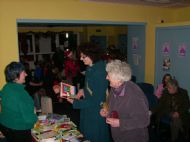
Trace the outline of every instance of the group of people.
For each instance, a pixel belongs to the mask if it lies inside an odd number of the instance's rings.
[[[170,125],[171,133],[171,141],[174,142],[180,141],[180,137],[185,137],[186,135],[186,129],[190,128],[189,127],[189,117],[190,119],[189,113],[190,103],[188,94],[187,90],[184,89],[180,87],[176,79],[173,79],[171,75],[169,74],[165,74],[163,77],[162,82],[157,88],[155,92],[156,97],[157,95],[158,100],[158,104],[151,110],[154,115],[155,113],[156,119],[159,121],[157,122],[164,121]]]
[[[130,81],[131,77],[131,70],[128,64],[120,60],[113,60],[107,63],[104,61],[102,61],[102,54],[101,49],[97,45],[88,43],[81,46],[79,50],[80,50],[80,60],[82,60],[87,67],[85,73],[85,81],[84,88],[78,91],[75,99],[67,97],[66,100],[72,104],[73,108],[80,109],[80,130],[84,135],[88,139],[92,142],[110,142],[109,127],[111,127],[111,131],[114,142],[140,142],[148,142],[148,131],[147,127],[149,124],[150,119],[148,107],[148,102],[145,96],[140,88],[134,83]],[[102,108],[101,104],[106,101],[107,98],[109,107],[105,108]],[[107,88],[110,88],[108,96],[106,96],[106,92]]]
[[[87,67],[85,71],[85,79],[83,88],[79,88],[76,98],[72,98],[66,97],[65,100],[71,104],[74,109],[80,109],[80,124],[79,128],[86,138],[92,142],[111,142],[110,138],[109,129],[111,129],[111,134],[114,142],[149,142],[148,126],[150,122],[150,112],[147,99],[142,90],[138,86],[138,85],[131,81],[132,72],[130,66],[124,61],[115,59],[108,62],[102,61],[102,55],[103,53],[100,47],[92,43],[87,43],[80,46],[79,51],[80,55],[80,59]],[[10,62],[5,69],[6,84],[0,92],[0,94],[2,101],[2,110],[0,114],[0,130],[5,136],[9,142],[29,142],[33,140],[30,132],[37,120],[37,117],[34,111],[34,103],[32,99],[24,88],[25,78],[27,75],[24,66],[18,62]],[[172,118],[172,127],[178,128],[173,131],[174,134],[171,140],[177,140],[174,138],[185,123],[185,115],[189,107],[189,98],[186,90],[180,88],[175,80],[171,79],[166,83],[164,78],[163,84],[160,88],[160,94],[158,95],[159,103],[156,107],[151,110],[152,114],[156,113],[159,117],[166,115]],[[107,107],[102,107],[101,103],[107,103]]]

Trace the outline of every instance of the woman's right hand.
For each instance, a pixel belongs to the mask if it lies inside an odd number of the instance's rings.
[[[103,108],[100,110],[100,115],[103,117],[107,117],[108,115],[108,110]]]
[[[84,97],[84,93],[83,89],[80,89],[77,94],[76,97],[76,99],[81,99],[79,98]]]
[[[55,94],[61,93],[60,92],[60,85],[54,85],[53,88]]]

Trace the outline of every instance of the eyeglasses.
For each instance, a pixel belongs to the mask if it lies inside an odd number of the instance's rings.
[[[84,55],[83,55],[79,58],[84,59],[88,56]]]

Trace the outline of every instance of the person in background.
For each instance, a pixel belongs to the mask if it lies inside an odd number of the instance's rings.
[[[77,93],[76,99],[67,98],[67,101],[71,103],[74,109],[80,109],[80,130],[84,135],[86,138],[92,142],[109,142],[109,131],[108,126],[106,123],[105,118],[101,117],[99,114],[99,110],[101,109],[101,105],[100,104],[105,101],[106,95],[106,90],[108,86],[108,82],[106,79],[106,73],[105,68],[106,64],[105,62],[101,60],[102,55],[101,48],[98,46],[92,43],[86,43],[80,47],[80,58],[84,63],[84,64],[88,66],[86,69],[85,76],[85,85],[83,89],[79,90],[78,95]]]
[[[0,114],[0,130],[9,142],[30,142],[32,141],[31,130],[36,122],[37,121],[37,117],[35,113],[34,112],[34,103],[32,98],[31,97],[24,88],[25,78],[27,75],[24,66],[20,63],[16,62],[12,62],[6,66],[5,71],[5,75],[7,83],[5,84],[3,88],[0,92],[1,93],[2,105],[2,110]]]
[[[171,131],[171,140],[172,142],[176,142],[180,136],[180,134],[183,138],[185,134],[184,131],[185,126],[188,126],[189,122],[188,120],[189,118],[189,113],[188,111],[190,107],[190,103],[188,94],[187,90],[180,88],[177,81],[174,79],[170,79],[167,83],[166,89],[163,92],[163,94],[160,99],[158,105],[153,108],[152,110],[152,114],[155,114],[158,120],[165,119],[170,120],[169,125],[170,123]]]
[[[54,65],[60,70],[58,71],[62,71],[64,67],[64,58],[65,60],[64,51],[60,48],[62,47],[58,47],[57,46],[56,51],[53,55],[52,58]]]
[[[155,92],[155,96],[159,99],[162,95],[163,91],[166,87],[167,83],[171,78],[172,80],[172,76],[171,75],[167,73],[167,74],[164,75],[162,81],[162,83],[158,85],[158,86]]]
[[[116,59],[124,61],[126,60],[126,58],[120,50],[120,49],[115,46],[116,45],[111,44],[111,46],[110,44],[106,50],[106,52],[102,57],[102,59],[106,61],[107,62],[109,62],[111,60],[115,60]]]
[[[111,89],[110,88],[110,93],[108,99],[108,109],[104,108],[100,109],[100,114],[102,117],[106,117],[106,121],[111,127],[111,131],[114,142],[148,142],[149,137],[148,133],[148,129],[147,126],[149,125],[150,119],[149,113],[148,102],[146,97],[142,91],[136,84],[131,81],[130,82],[131,76],[131,70],[128,64],[119,60],[113,60],[108,63],[106,67],[107,75],[107,80],[109,80]]]
[[[37,82],[43,82],[44,75],[43,72],[43,61],[37,61],[33,64],[35,64],[34,75],[34,80]]]
[[[71,49],[66,49],[66,51],[64,52],[66,59],[65,57],[64,67],[65,65],[64,71],[66,79],[68,82],[69,83],[75,85],[73,86],[77,86],[77,77],[80,72],[80,67],[78,61],[74,58],[73,51],[69,50]]]
[[[43,86],[42,73],[41,69],[37,69],[39,70],[39,74],[34,76],[33,76],[31,71],[30,68],[29,63],[26,62],[22,64],[25,66],[25,71],[27,75],[25,79],[25,89],[30,95],[34,99],[34,103],[36,110],[36,112],[40,112],[41,110],[41,95],[40,91],[41,93],[43,89],[42,88]]]

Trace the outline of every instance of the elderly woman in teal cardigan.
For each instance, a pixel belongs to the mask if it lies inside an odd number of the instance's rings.
[[[68,101],[73,104],[73,108],[78,109],[80,109],[80,130],[84,135],[86,138],[92,142],[109,142],[109,135],[108,126],[106,123],[105,118],[101,117],[99,113],[101,106],[100,104],[105,101],[106,95],[106,90],[108,86],[108,82],[106,79],[106,73],[105,69],[106,63],[103,61],[101,61],[101,51],[99,47],[93,44],[89,43],[87,43],[80,47],[80,58],[84,63],[84,64],[88,66],[85,73],[85,86],[81,91],[80,89],[77,95],[77,99],[73,100],[74,99],[67,98],[67,102]]]

